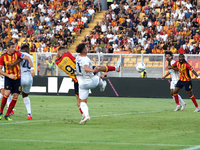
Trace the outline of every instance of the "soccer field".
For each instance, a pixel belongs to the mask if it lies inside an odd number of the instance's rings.
[[[199,122],[200,120],[199,113],[194,113],[195,108],[191,100],[186,100],[187,105],[185,110],[181,112],[173,112],[176,106],[172,99],[129,98],[105,97],[89,97],[88,103],[91,120],[84,125],[80,125],[78,124],[81,119],[81,115],[76,105],[76,101],[75,97],[54,96],[30,96],[32,107],[33,120],[31,121],[25,120],[27,119],[26,110],[21,97],[19,99],[16,105],[16,110],[14,116],[12,116],[13,122],[9,122],[5,120],[0,120],[0,150],[47,150],[85,150],[115,150],[117,149],[124,150],[128,149],[133,150],[141,149],[156,150],[172,150],[186,149],[191,150],[200,148],[200,133]]]

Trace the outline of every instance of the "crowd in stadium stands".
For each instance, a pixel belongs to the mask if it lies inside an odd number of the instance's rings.
[[[88,27],[88,23],[92,20],[95,14],[95,11],[100,11],[100,0],[38,0],[0,0],[0,51],[5,48],[5,44],[9,41],[14,41],[16,44],[15,50],[19,50],[21,45],[25,43],[30,45],[31,49],[31,52],[39,52],[37,53],[46,52],[57,52],[58,46],[64,46],[67,48],[75,39],[75,37],[79,35],[82,29]]]
[[[87,47],[89,52],[94,53],[118,53],[151,54],[163,54],[166,50],[171,51],[175,54],[199,54],[200,26],[200,6],[197,0],[152,0],[148,1],[144,0],[121,0],[119,1],[115,1],[110,5],[108,10],[106,11],[105,16],[101,21],[96,23],[96,25],[92,31],[85,38],[83,42],[87,43]]]

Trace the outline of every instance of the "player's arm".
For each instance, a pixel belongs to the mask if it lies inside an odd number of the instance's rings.
[[[177,67],[175,66],[176,67],[170,66],[166,67],[169,69],[172,69],[176,71],[179,71]]]
[[[200,77],[197,72],[193,69],[191,70],[194,75],[200,80]]]
[[[200,77],[197,72],[193,69],[191,70],[194,75],[200,80]]]
[[[163,80],[168,76],[170,75],[170,72],[168,71],[165,76],[164,75],[161,79]]]
[[[31,68],[31,74],[33,78],[35,75],[34,66],[33,68],[33,63],[30,57],[26,55],[22,54],[20,57],[21,59],[28,60],[29,63]]]
[[[15,79],[15,75],[13,74],[9,74],[5,73],[2,69],[3,67],[4,66],[0,65],[0,74],[7,77],[11,79]]]
[[[200,77],[197,73],[192,67],[191,65],[187,64],[186,67],[188,69],[191,71],[192,71],[192,72],[200,81]]]
[[[176,62],[172,65],[170,65],[170,62],[166,68],[168,69],[172,69],[176,71],[178,71],[177,64],[177,62]]]
[[[91,72],[95,73],[95,70],[90,68],[88,65],[84,65],[84,70],[87,72]]]
[[[11,68],[20,63],[23,59],[19,58],[15,61],[15,62],[8,65],[9,68]]]

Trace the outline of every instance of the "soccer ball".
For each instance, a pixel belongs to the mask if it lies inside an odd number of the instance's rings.
[[[140,73],[146,69],[146,67],[144,63],[140,62],[136,64],[136,70]]]

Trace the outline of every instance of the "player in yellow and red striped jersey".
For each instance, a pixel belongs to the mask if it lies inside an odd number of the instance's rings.
[[[4,85],[5,93],[2,99],[1,103],[0,116],[0,121],[2,118],[3,114],[3,110],[7,101],[7,99],[11,92],[13,95],[13,97],[11,102],[6,113],[4,118],[9,121],[13,121],[12,120],[9,115],[12,110],[14,107],[18,98],[19,93],[20,95],[21,89],[21,76],[19,64],[18,64],[12,68],[9,68],[9,65],[13,63],[19,58],[23,59],[28,60],[31,68],[31,74],[33,77],[35,73],[34,72],[33,64],[30,58],[27,56],[19,52],[17,52],[15,51],[15,47],[13,42],[7,42],[6,47],[7,45],[7,52],[0,57],[0,74],[4,76],[5,76]],[[4,65],[5,71],[2,70],[2,69]]]
[[[183,86],[185,86],[185,90],[188,91],[188,94],[191,99],[193,102],[196,108],[194,112],[199,112],[200,110],[200,109],[196,100],[192,92],[192,85],[191,78],[189,72],[190,71],[192,71],[193,74],[200,79],[200,77],[194,70],[190,64],[189,65],[185,59],[185,56],[182,54],[180,54],[179,57],[179,61],[175,62],[173,65],[168,67],[169,69],[171,68],[179,71],[180,75],[179,80],[176,85],[174,92],[174,96],[177,106],[177,108],[181,107],[179,103],[178,94],[179,90],[183,88]]]
[[[80,108],[79,98],[78,93],[78,83],[75,73],[75,64],[76,66],[75,58],[71,53],[67,52],[68,51],[64,48],[66,47],[59,47],[55,62],[58,67],[62,70],[74,81],[74,85],[75,95],[77,99],[77,104],[81,113],[82,114],[83,114]]]
[[[62,70],[74,81],[74,85],[75,93],[77,101],[77,104],[82,115],[83,115],[83,113],[80,107],[79,90],[78,92],[79,87],[78,85],[78,81],[75,74],[76,59],[69,51],[68,53],[65,47],[59,47],[55,62],[58,67]],[[118,72],[120,71],[120,67],[117,68],[113,66],[96,66],[98,67],[94,67],[96,72],[96,73],[101,71],[102,72],[116,71]]]

